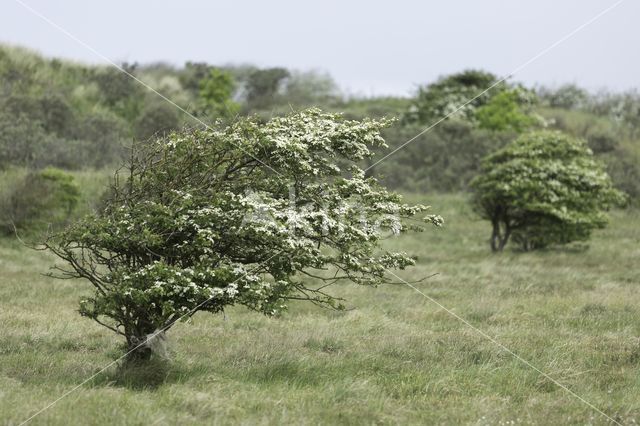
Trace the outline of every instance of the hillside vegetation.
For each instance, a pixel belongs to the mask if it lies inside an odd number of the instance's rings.
[[[379,158],[412,138],[467,99],[477,94],[498,78],[490,73],[468,70],[420,87],[413,98],[353,98],[342,94],[330,75],[322,72],[239,66],[218,67],[203,63],[188,63],[181,67],[164,64],[121,64],[123,68],[188,111],[187,115],[112,66],[94,66],[48,58],[20,47],[0,46],[0,168],[15,166],[37,168],[52,166],[68,169],[115,167],[126,155],[133,140],[143,140],[184,126],[193,127],[218,120],[227,121],[238,115],[255,114],[266,119],[280,114],[313,106],[342,113],[350,119],[387,116],[400,120],[384,133],[390,149],[380,152]],[[417,192],[467,190],[469,182],[478,171],[480,159],[514,138],[514,134],[533,126],[557,129],[586,140],[591,148],[606,165],[617,186],[637,199],[640,195],[640,98],[637,92],[592,94],[572,85],[534,90],[510,83],[503,83],[368,171],[390,187]]]

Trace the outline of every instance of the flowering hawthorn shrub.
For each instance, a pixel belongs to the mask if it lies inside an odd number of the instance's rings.
[[[625,201],[625,195],[614,188],[610,178],[602,166],[594,159],[592,151],[580,140],[556,131],[538,131],[524,134],[507,146],[483,159],[481,173],[471,183],[474,193],[472,202],[477,212],[492,223],[491,247],[493,251],[502,251],[511,237],[525,251],[546,247],[552,244],[564,244],[574,241],[587,240],[594,229],[603,228],[607,225],[606,210]]]
[[[400,196],[387,191],[357,165],[371,154],[370,147],[385,145],[379,131],[391,122],[387,120],[348,121],[339,116],[314,109],[261,123],[253,119],[243,119],[223,128],[177,132],[134,148],[125,173],[117,173],[105,208],[51,237],[46,246],[69,264],[58,275],[87,279],[95,288],[95,294],[80,302],[80,312],[126,338],[132,356],[146,358],[151,354],[147,345],[141,345],[149,335],[168,330],[177,320],[188,318],[199,311],[218,312],[236,303],[271,316],[283,310],[288,300],[306,300],[320,305],[341,308],[340,300],[325,291],[327,286],[343,279],[370,286],[387,282],[386,268],[405,268],[416,261],[407,254],[380,250],[379,243],[384,236],[422,230],[418,222],[405,220],[427,210],[427,206],[402,204]],[[427,214],[423,222],[440,225],[441,217]]]

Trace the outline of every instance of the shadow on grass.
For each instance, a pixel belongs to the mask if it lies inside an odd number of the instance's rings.
[[[525,250],[520,247],[511,247],[510,251],[517,254],[526,253],[543,253],[547,254],[568,253],[583,253],[590,249],[590,245],[587,243],[579,243],[575,242],[564,245],[553,245],[546,247],[538,248],[530,250]]]

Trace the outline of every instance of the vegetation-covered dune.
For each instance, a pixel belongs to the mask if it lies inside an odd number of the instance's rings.
[[[42,424],[608,424],[605,415],[624,425],[640,421],[638,366],[640,361],[639,259],[640,225],[640,96],[637,92],[592,94],[573,85],[536,89],[506,80],[484,93],[499,77],[481,70],[466,70],[420,86],[412,97],[361,98],[344,95],[329,75],[322,72],[199,63],[96,66],[45,57],[21,47],[0,46],[0,423],[17,424],[78,385],[83,386],[34,419]],[[84,280],[57,280],[45,275],[51,266],[74,270]],[[340,271],[346,276],[302,301],[296,291],[307,292],[318,279],[332,282]],[[122,362],[124,352],[152,348],[130,362]],[[419,234],[416,220],[442,226],[446,226]],[[173,327],[168,341],[151,339],[166,325]],[[243,288],[231,285],[232,274],[241,275]],[[79,311],[112,331],[77,315]],[[219,295],[238,296],[212,302]],[[153,88],[149,91],[127,73]]]

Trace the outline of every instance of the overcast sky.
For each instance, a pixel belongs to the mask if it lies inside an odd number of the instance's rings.
[[[368,1],[328,0],[309,2],[294,0],[251,1],[141,0],[89,1],[85,0],[18,0],[27,4],[111,60],[147,63],[159,60],[181,65],[186,61],[205,61],[213,64],[252,63],[261,66],[283,66],[296,69],[318,69],[328,71],[346,92],[364,95],[383,94],[410,95],[418,84],[432,81],[441,75],[469,68],[483,68],[501,76],[506,75],[613,4],[616,0],[487,0],[411,1],[400,0]],[[555,85],[572,82],[594,90],[605,88],[621,90],[640,87],[640,0],[626,0],[617,7],[517,73],[514,79],[529,84]],[[45,54],[95,63],[105,61],[23,7],[15,0],[0,0],[0,41],[30,47]]]

